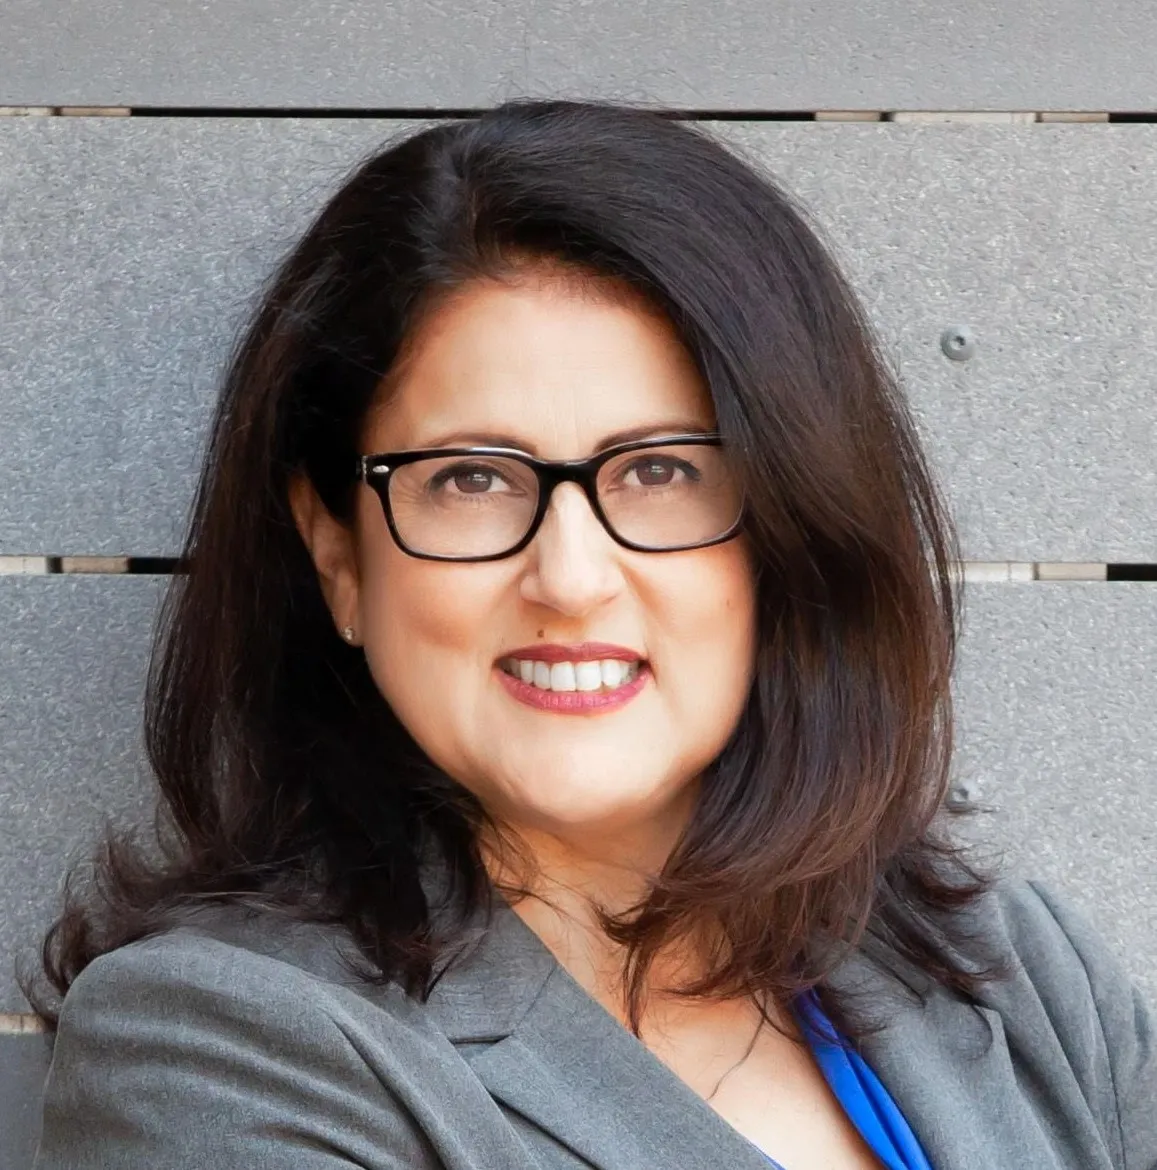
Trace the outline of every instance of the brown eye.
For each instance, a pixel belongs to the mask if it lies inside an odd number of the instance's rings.
[[[669,483],[674,473],[674,469],[668,465],[658,462],[651,462],[635,468],[640,483],[644,486],[659,486]]]
[[[490,489],[495,477],[492,473],[479,469],[456,473],[452,481],[456,490],[464,494],[483,493]]]
[[[649,456],[632,462],[626,470],[623,477],[628,486],[637,486],[647,488],[667,487],[682,481],[693,481],[698,478],[692,466],[684,461],[666,457]]]
[[[456,464],[442,469],[432,477],[430,488],[436,492],[448,492],[452,495],[467,496],[478,496],[505,492],[511,489],[507,480],[498,469],[483,465],[467,464]]]

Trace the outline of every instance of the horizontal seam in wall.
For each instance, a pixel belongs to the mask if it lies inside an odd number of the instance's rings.
[[[968,580],[982,582],[1010,581],[1014,582],[1117,581],[1157,581],[1157,563],[1088,562],[965,561],[953,566]],[[17,555],[0,557],[0,576],[75,575],[167,575],[184,571],[180,559],[171,557],[118,557]]]
[[[840,109],[798,110],[743,109],[739,110],[665,108],[663,112],[678,119],[696,121],[788,122],[863,123],[893,122],[912,125],[952,123],[993,124],[1104,124],[1116,122],[1157,122],[1157,111],[1053,110],[896,110]],[[393,107],[378,108],[352,107],[173,106],[34,106],[0,105],[0,116],[57,116],[211,118],[255,118],[429,120],[478,117],[490,107],[443,108]]]

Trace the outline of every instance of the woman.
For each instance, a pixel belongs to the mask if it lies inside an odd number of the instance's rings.
[[[149,690],[147,740],[169,821],[162,854],[115,843],[100,862],[96,891],[75,895],[46,943],[46,970],[63,999],[46,1099],[40,1170],[59,1167],[690,1168],[1145,1167],[1157,1166],[1152,1017],[1091,929],[1044,888],[979,872],[952,843],[944,803],[951,745],[949,682],[956,636],[955,539],[903,405],[849,288],[785,194],[702,133],[658,114],[583,103],[523,102],[421,132],[365,162],[334,197],[280,270],[237,353],[221,397],[187,548],[188,572],[171,596]]]

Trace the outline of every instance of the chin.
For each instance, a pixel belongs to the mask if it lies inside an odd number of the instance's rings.
[[[638,774],[623,778],[623,783],[617,786],[610,777],[597,787],[591,786],[589,772],[584,776],[555,781],[547,801],[540,791],[507,791],[511,818],[533,829],[563,836],[586,836],[592,833],[608,834],[627,833],[649,828],[678,800],[679,794],[660,785],[644,788],[638,787]]]

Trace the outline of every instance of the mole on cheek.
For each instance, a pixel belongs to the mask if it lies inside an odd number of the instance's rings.
[[[545,630],[541,629],[537,631],[536,636],[537,638],[541,639],[545,637]]]

